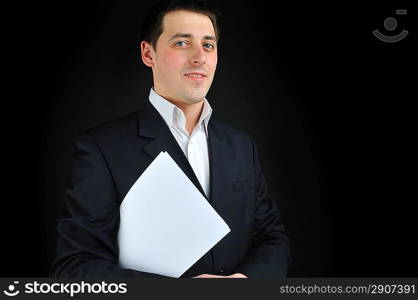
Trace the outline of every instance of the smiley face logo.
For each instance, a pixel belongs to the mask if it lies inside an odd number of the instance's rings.
[[[20,292],[18,289],[17,291],[15,285],[19,284],[19,281],[14,281],[14,284],[10,284],[8,287],[8,289],[3,291],[5,295],[10,296],[15,296],[19,294]]]
[[[380,32],[380,31],[376,29],[372,32],[375,36],[375,37],[384,42],[388,43],[392,43],[397,42],[403,39],[408,35],[408,31],[407,30],[403,30],[398,34],[392,36],[386,35]],[[384,20],[384,25],[385,29],[389,31],[393,31],[397,28],[398,24],[396,19],[392,17],[389,17]],[[405,9],[400,9],[396,10],[396,15],[405,15],[407,14],[407,10]]]

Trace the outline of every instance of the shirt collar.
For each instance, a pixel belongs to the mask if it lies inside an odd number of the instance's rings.
[[[175,122],[175,118],[177,113],[183,113],[181,109],[155,92],[153,88],[151,88],[149,96],[149,100],[151,103],[159,113],[169,127]],[[202,112],[200,116],[199,120],[196,126],[200,126],[203,122],[207,136],[208,134],[208,124],[212,113],[212,109],[209,103],[205,97]]]

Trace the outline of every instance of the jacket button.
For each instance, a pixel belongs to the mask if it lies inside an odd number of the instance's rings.
[[[224,274],[225,272],[225,270],[224,269],[220,269],[219,272],[220,274]]]

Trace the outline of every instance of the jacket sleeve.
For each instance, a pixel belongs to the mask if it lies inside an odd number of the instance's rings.
[[[79,136],[75,146],[71,177],[65,195],[65,204],[63,217],[59,221],[57,225],[57,239],[56,258],[52,264],[49,273],[50,277],[77,277],[94,278],[119,277],[123,278],[132,277],[165,277],[165,276],[121,268],[117,264],[118,258],[117,237],[119,222],[119,200],[112,176],[102,153],[90,134],[86,132]]]
[[[235,273],[241,273],[250,278],[261,278],[286,277],[289,263],[290,263],[289,240],[285,233],[285,229],[282,223],[278,208],[275,202],[267,193],[266,183],[260,165],[257,148],[254,139],[251,138],[253,150],[253,159],[255,174],[255,212],[253,237],[251,246],[243,260],[235,271]]]

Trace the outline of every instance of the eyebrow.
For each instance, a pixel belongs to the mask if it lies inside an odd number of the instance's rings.
[[[176,33],[168,40],[170,40],[181,37],[184,38],[193,38],[193,35],[189,33]],[[216,37],[215,37],[211,35],[206,35],[202,38],[205,40],[211,40],[217,42]]]

